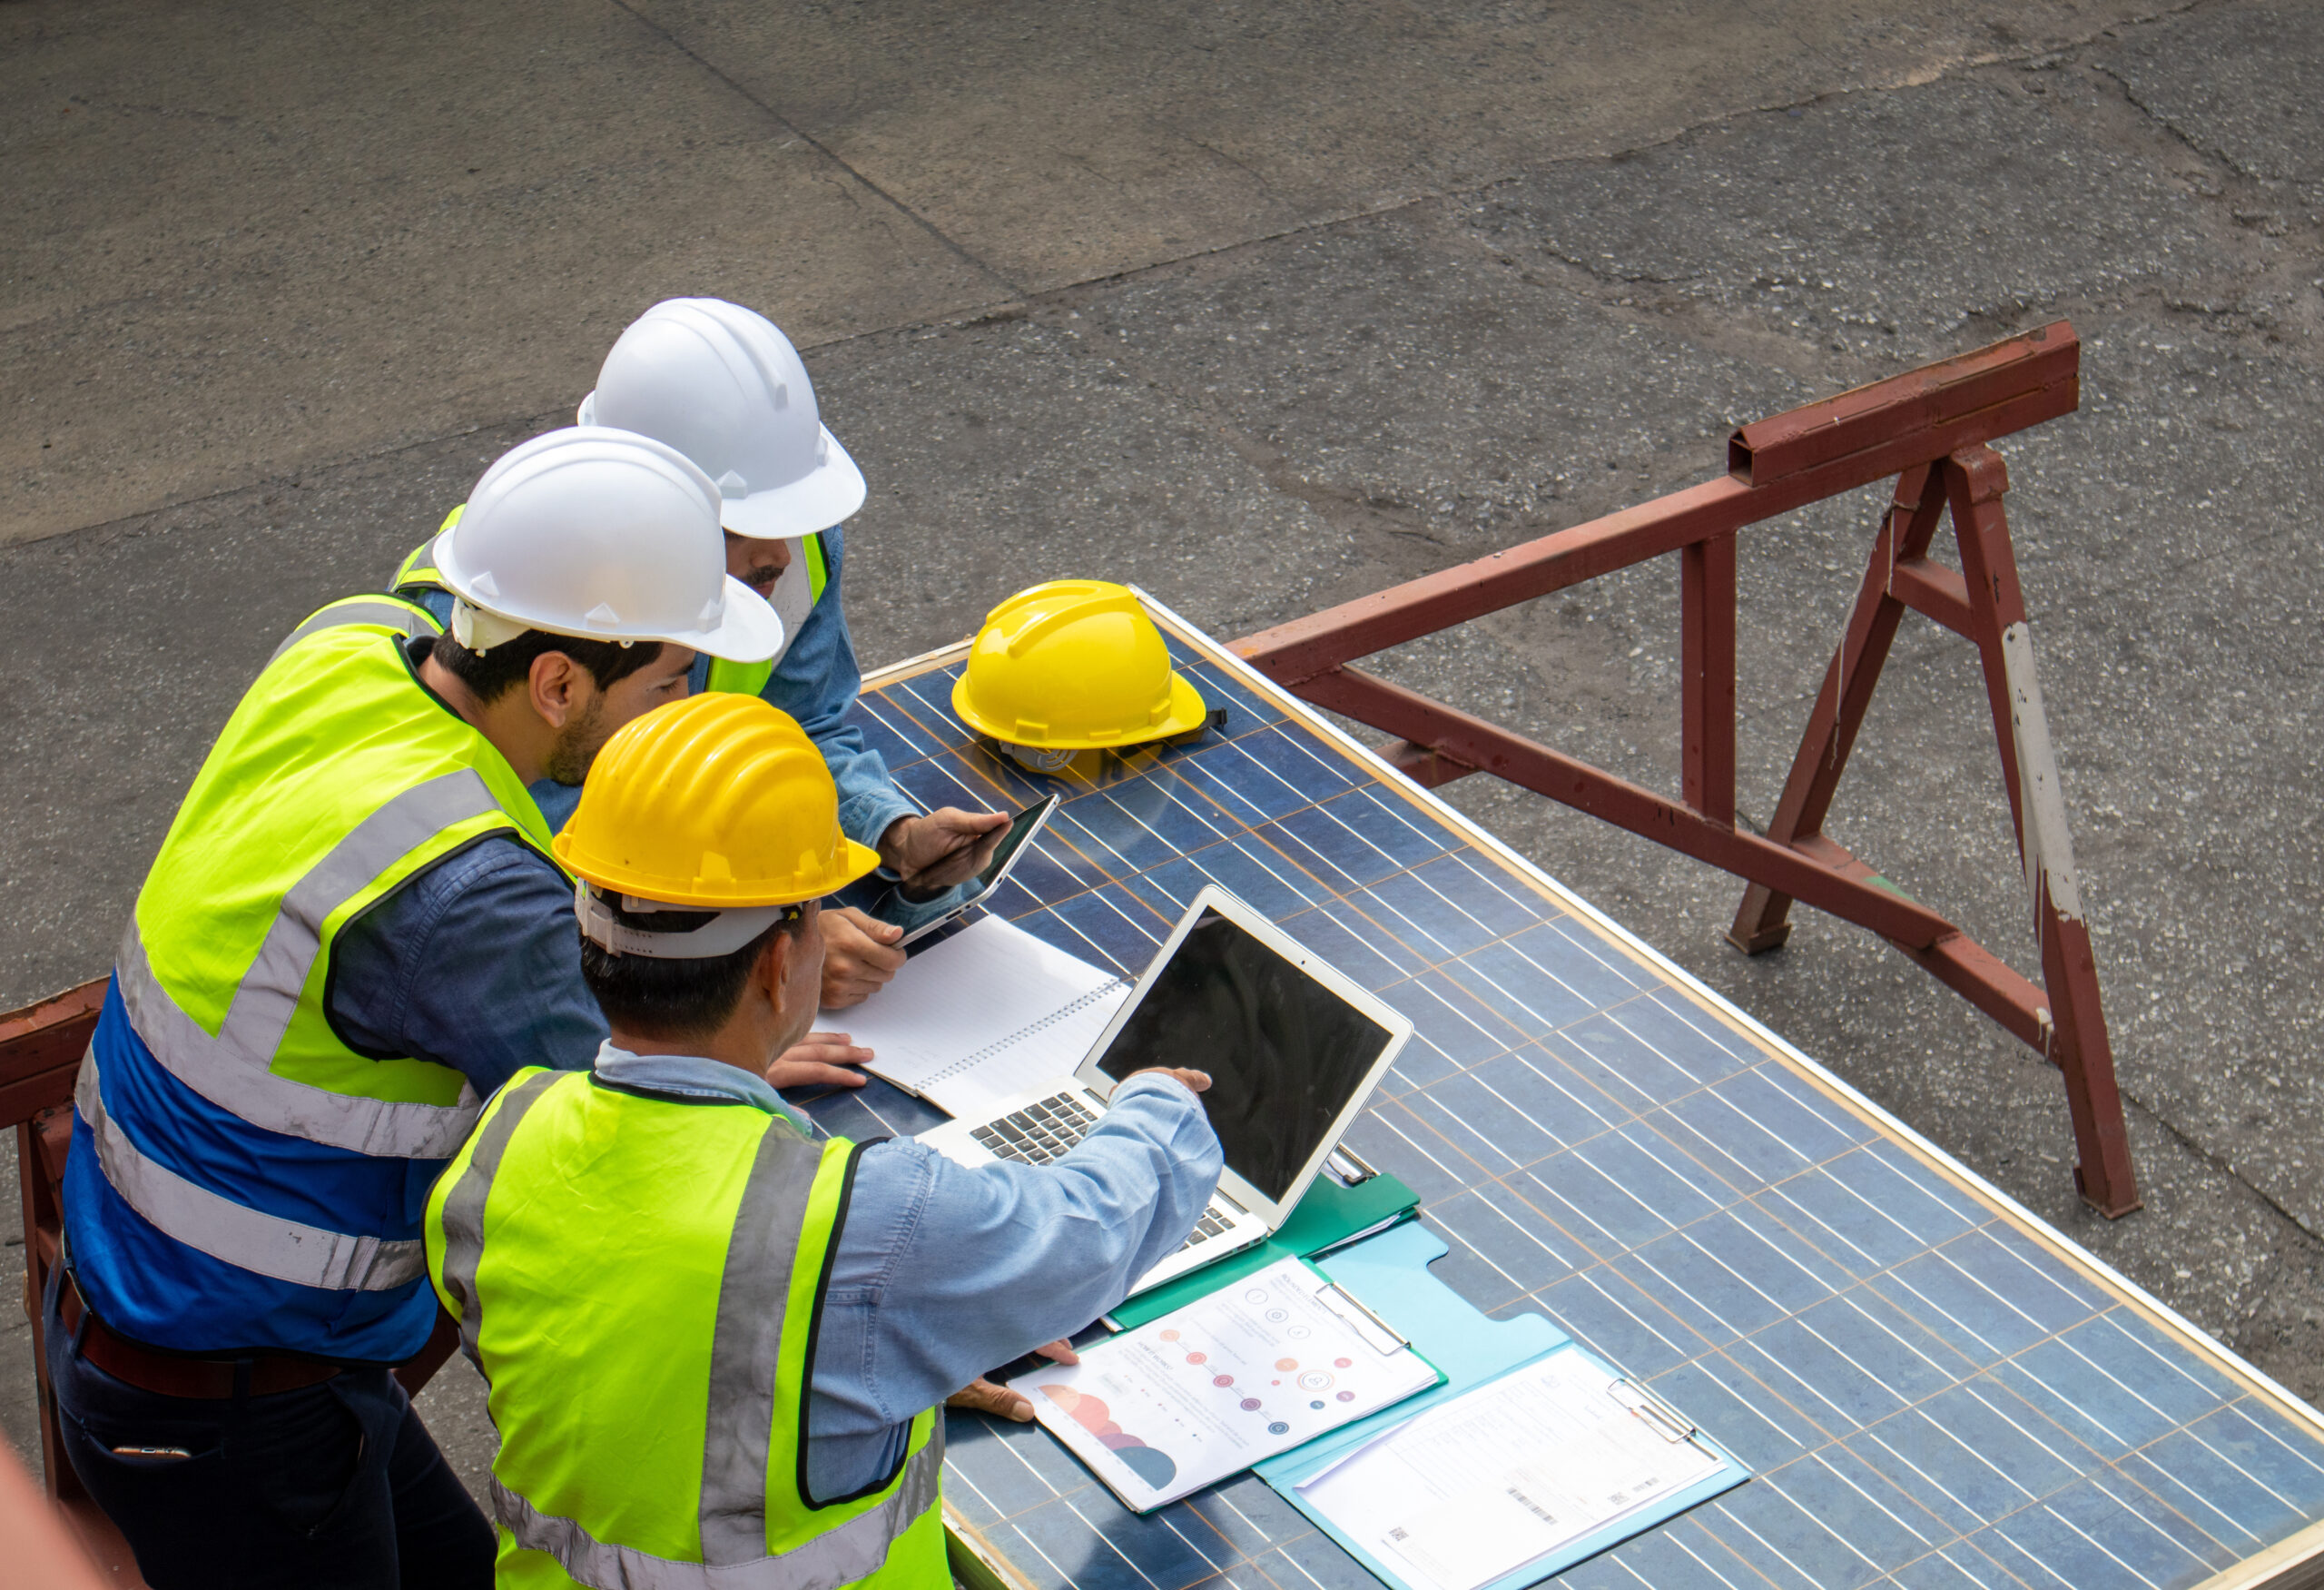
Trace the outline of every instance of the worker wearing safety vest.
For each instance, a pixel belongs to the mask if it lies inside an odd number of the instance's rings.
[[[527,785],[544,778],[577,784],[607,736],[640,712],[683,696],[697,652],[748,662],[777,649],[782,625],[765,601],[725,575],[714,484],[673,448],[622,431],[576,429],[529,440],[485,473],[458,534],[438,548],[459,603],[443,637],[409,605],[378,597],[337,602],[298,628],[246,693],[195,777],[138,896],[78,1084],[64,1200],[67,1267],[45,1302],[48,1363],[66,1456],[156,1585],[455,1585],[489,1583],[491,1533],[389,1373],[427,1342],[436,1313],[419,1236],[426,1190],[499,1083],[525,1066],[586,1066],[606,1029],[578,974],[571,890]]]
[[[1196,1094],[1201,1072],[1156,1070],[1128,1079],[1088,1137],[1053,1164],[961,1167],[907,1138],[863,1145],[816,1137],[763,1080],[769,1063],[796,1042],[817,1010],[823,896],[874,866],[876,855],[842,835],[832,776],[799,725],[760,699],[711,694],[653,711],[609,741],[556,849],[576,875],[584,973],[612,1029],[589,1074],[526,1071],[504,1087],[429,1196],[426,1222],[429,1273],[484,1378],[500,1444],[490,1488],[500,1529],[500,1585],[818,1590],[863,1584],[949,1590],[939,1508],[942,1402],[957,1387],[1118,1305],[1133,1279],[1180,1244],[1211,1195],[1222,1154]]]
[[[821,749],[840,789],[840,822],[850,837],[880,854],[881,870],[826,916],[825,1009],[852,1007],[894,976],[905,956],[891,946],[908,927],[950,906],[956,888],[985,865],[1007,825],[1007,815],[944,807],[924,815],[902,795],[850,715],[862,681],[841,598],[846,550],[841,523],[860,509],[867,492],[861,470],[821,420],[815,395],[801,358],[778,327],[749,309],[716,299],[675,299],[655,305],[624,332],[604,361],[596,388],[581,401],[579,423],[619,426],[668,443],[695,461],[718,485],[729,572],[769,599],[785,622],[787,643],[773,659],[745,665],[698,658],[691,688],[761,696],[796,718]],[[450,598],[432,558],[433,541],[418,548],[397,573],[393,588],[443,618]],[[570,817],[578,791],[535,790],[553,833]]]

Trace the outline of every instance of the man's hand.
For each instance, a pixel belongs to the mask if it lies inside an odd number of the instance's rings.
[[[878,849],[883,864],[899,875],[906,900],[925,901],[980,872],[989,862],[1010,820],[1005,813],[971,813],[954,807],[943,807],[927,815],[899,818],[882,835]]]
[[[981,1378],[947,1398],[946,1407],[980,1410],[1017,1422],[1030,1422],[1035,1415],[1029,1398],[1008,1388]],[[1053,1361],[1068,1365],[1078,1364],[1079,1358],[1068,1341],[1059,1340],[1034,1349]]]
[[[1170,1076],[1196,1093],[1203,1092],[1210,1087],[1212,1079],[1206,1072],[1191,1069],[1156,1066],[1145,1068],[1132,1073],[1125,1081],[1144,1074],[1159,1074]]]
[[[873,1057],[872,1050],[852,1045],[851,1035],[843,1032],[813,1032],[771,1063],[764,1073],[766,1081],[777,1089],[813,1085],[831,1085],[860,1089],[867,1079],[857,1068]]]
[[[891,980],[906,961],[904,951],[892,947],[904,930],[899,926],[876,921],[857,909],[843,907],[821,912],[824,953],[821,1002],[825,1010],[840,1010],[858,1004]]]

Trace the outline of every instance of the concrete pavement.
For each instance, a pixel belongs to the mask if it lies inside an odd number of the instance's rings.
[[[755,302],[800,335],[828,419],[873,484],[851,535],[850,619],[868,664],[959,637],[1008,590],[1069,571],[1134,579],[1229,636],[1712,475],[1730,424],[2062,314],[2085,337],[2083,412],[2010,444],[2011,507],[2149,1209],[2111,1226],[2081,1211],[2057,1076],[1866,935],[1804,911],[1785,951],[1746,961],[1720,941],[1738,885],[1521,792],[1472,779],[1449,796],[1795,1042],[2304,1394],[2324,1392],[2324,1096],[2310,881],[2319,874],[2319,578],[2299,535],[2323,427],[2323,20],[2306,5],[2021,5],[2004,25],[1953,4],[1634,8],[1604,5],[1202,8],[524,5],[503,9],[15,4],[0,8],[0,114],[15,222],[0,233],[0,662],[15,798],[0,810],[0,868],[20,929],[0,951],[0,1003],[94,975],[199,755],[281,630],[329,596],[378,580],[507,444],[564,420],[618,326],[657,296],[708,291]],[[2030,972],[2030,944],[1974,659],[1916,620],[1905,632],[1836,811],[1834,834]],[[1657,566],[1400,649],[1388,672],[1651,784],[1676,786],[1676,579]],[[1866,498],[1797,514],[1744,538],[1743,809],[1764,819],[1859,572],[1878,504]],[[473,1479],[490,1447],[464,1370],[429,1392],[428,1415]],[[0,1421],[25,1436],[23,1374]]]

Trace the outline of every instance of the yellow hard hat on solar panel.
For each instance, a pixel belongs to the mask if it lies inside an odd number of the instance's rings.
[[[1059,580],[1029,588],[993,608],[975,640],[951,698],[955,712],[970,728],[1011,745],[1061,751],[1124,746],[1187,733],[1203,726],[1207,710],[1195,686],[1173,670],[1163,637],[1131,590],[1121,585],[1092,580]]]
[[[718,911],[795,904],[831,894],[877,868],[877,854],[844,836],[838,821],[836,786],[822,754],[794,719],[755,696],[713,691],[657,708],[624,726],[596,757],[576,813],[553,842],[556,854],[586,884],[640,903],[626,909]]]

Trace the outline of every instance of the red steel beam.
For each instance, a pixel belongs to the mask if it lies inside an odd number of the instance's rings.
[[[1959,931],[1951,922],[1898,893],[1851,878],[1793,849],[1707,819],[1702,814],[1501,727],[1355,668],[1344,667],[1304,683],[1299,691],[1306,699],[1592,815],[1744,878],[1763,879],[1786,894],[1871,929],[1908,947],[1925,948]]]
[[[1716,825],[1733,827],[1736,776],[1737,538],[1728,533],[1680,549],[1682,614],[1682,795],[1686,805]]]
[[[0,1128],[26,1122],[42,1109],[70,1101],[81,1058],[94,1031],[109,981],[101,977],[26,1007],[0,1014]]]
[[[1944,488],[1938,470],[1922,465],[1901,474],[1896,484],[1888,514],[1874,544],[1857,598],[1802,734],[1801,744],[1766,831],[1770,842],[1788,845],[1819,834],[1903,616],[1904,607],[1889,591],[1894,566],[1923,558],[1945,511]],[[1757,955],[1787,941],[1789,898],[1783,892],[1756,881],[1747,892],[1728,936],[1740,950]]]
[[[2063,321],[1745,426],[1733,434],[1728,449],[1729,472],[1758,487],[1814,469],[1876,456],[1886,458],[1897,439],[1975,430],[2028,391],[2053,388],[2073,393],[2078,379],[2078,341],[2069,323]],[[1916,453],[1914,461],[1924,462],[2008,432],[1987,430],[1972,442],[1938,446]],[[1891,467],[1871,469],[1866,480],[1896,472]]]
[[[2070,412],[2078,405],[2078,341],[2069,323],[2060,321],[1961,357],[1743,428],[1730,442],[1730,475],[1384,590],[1236,641],[1231,649],[1280,683],[1294,686],[1340,664],[1720,535]]]
[[[1877,933],[2064,1072],[2083,1198],[2111,1218],[2140,1208],[2086,924],[2083,922],[2004,505],[2008,472],[1990,440],[2077,407],[2079,343],[2064,321],[1739,429],[1729,440],[1728,476],[1234,642],[1238,655],[1305,698],[1401,737],[1383,749],[1393,766],[1425,788],[1487,771],[1749,881],[1729,939],[1751,953],[1782,943],[1794,897]],[[1837,785],[1906,608],[1970,639],[1980,650],[2004,776],[2034,906],[2043,983],[2021,975],[1821,833]],[[1679,554],[1681,599],[1682,799],[1670,800],[1505,729],[1352,667],[1348,661],[1669,552]],[[1893,476],[1896,489],[1853,608],[1765,837],[1735,828],[1736,531],[1742,526]],[[1930,542],[1949,517],[1961,562],[1957,571],[1929,558]]]

